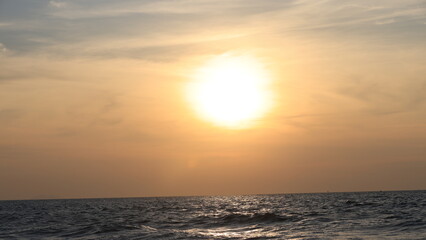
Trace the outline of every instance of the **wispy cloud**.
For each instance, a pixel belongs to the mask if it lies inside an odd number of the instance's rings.
[[[67,3],[63,1],[54,0],[50,0],[49,3],[50,6],[57,8],[62,8],[66,7]]]
[[[0,28],[3,28],[12,26],[12,23],[8,22],[0,22]]]
[[[232,33],[238,35],[256,34],[256,37],[280,34],[290,37],[308,33],[321,37],[325,34],[350,35],[354,38],[361,38],[365,36],[375,36],[379,37],[383,34],[389,37],[401,35],[401,25],[407,23],[411,27],[403,27],[403,34],[417,35],[409,38],[420,41],[419,28],[424,26],[426,11],[420,0],[396,1],[360,1],[350,4],[341,1],[327,0],[314,2],[301,0],[283,1],[270,0],[266,1],[214,1],[210,0],[200,1],[189,0],[175,1],[166,0],[160,1],[97,1],[75,1],[69,2],[52,0],[48,2],[49,8],[44,8],[42,2],[34,1],[30,8],[34,9],[29,15],[23,10],[16,12],[7,19],[0,19],[14,25],[14,30],[0,30],[3,36],[0,40],[18,53],[68,54],[75,55],[76,53],[86,57],[95,56],[94,52],[115,52],[111,49],[138,49],[150,47],[183,45],[193,43],[202,36],[225,36]],[[122,57],[131,57],[135,54],[122,54]],[[14,3],[4,7],[12,7]]]
[[[1,43],[0,44],[0,56],[6,54],[7,50],[8,51],[6,47]]]

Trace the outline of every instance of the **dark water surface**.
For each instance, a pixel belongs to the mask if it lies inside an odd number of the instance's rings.
[[[176,197],[154,198],[99,199],[0,201],[0,239],[61,239],[65,238],[80,239],[426,239],[426,191],[402,191],[400,192],[375,192],[341,193],[266,195],[214,197]]]

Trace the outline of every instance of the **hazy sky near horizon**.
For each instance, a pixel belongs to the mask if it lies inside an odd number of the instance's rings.
[[[114,0],[0,0],[0,199],[106,197],[265,193],[426,189],[426,0],[363,0],[353,1],[331,0],[312,1],[302,0],[162,0],[156,1]],[[198,117],[186,99],[184,89],[194,71],[210,59],[223,54],[252,56],[261,61],[271,76],[275,107],[248,129],[230,129],[214,125]]]

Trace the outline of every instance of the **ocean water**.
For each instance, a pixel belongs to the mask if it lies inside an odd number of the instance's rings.
[[[35,200],[0,201],[0,239],[426,239],[426,191],[401,191],[399,192],[374,192],[299,194],[199,197],[128,198],[114,199]]]

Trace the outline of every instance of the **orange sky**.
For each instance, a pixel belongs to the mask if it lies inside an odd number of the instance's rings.
[[[361,1],[351,4],[335,0],[315,1],[224,1],[220,0],[182,1],[36,1],[26,2],[7,0],[0,3],[0,199],[107,197],[231,194],[426,189],[426,53],[426,7],[423,1],[411,0]],[[251,127],[233,129],[221,126],[200,117],[188,101],[186,88],[197,70],[213,59],[223,55],[250,56],[260,63],[268,73],[274,107],[254,120]]]

